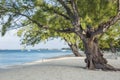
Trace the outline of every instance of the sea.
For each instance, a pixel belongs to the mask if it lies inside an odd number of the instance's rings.
[[[40,50],[0,50],[0,68],[6,68],[10,66],[19,65],[35,61],[39,60],[46,59],[54,57],[62,56],[72,54],[72,51],[70,50],[54,50],[42,49]]]

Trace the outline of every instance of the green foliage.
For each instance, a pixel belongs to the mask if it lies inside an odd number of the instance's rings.
[[[82,20],[81,21],[86,24],[88,24],[94,27],[97,27],[101,22],[105,22],[106,21],[112,16],[116,15],[117,10],[117,6],[116,3],[117,5],[116,1],[118,0],[111,1],[113,0],[78,0],[77,4],[78,2],[78,4],[80,16],[82,17]]]
[[[70,27],[72,27],[71,21],[66,19],[58,14],[59,13],[63,14],[67,16],[66,12],[64,10],[61,6],[58,6],[44,2],[43,0],[36,0],[35,3],[37,7],[37,11],[35,13],[32,17],[32,19],[36,20],[44,25],[49,25],[49,26],[51,29],[44,32],[41,31],[43,30],[34,31],[34,29],[32,29],[29,31],[27,31],[27,34],[24,34],[24,37],[27,37],[23,39],[24,42],[22,43],[26,44],[27,42],[31,45],[37,44],[41,41],[45,41],[55,37],[60,37],[67,40],[67,42],[72,43],[76,43],[76,39],[75,37],[76,35],[72,33],[73,34],[66,33],[62,33],[56,32],[53,30],[52,29],[64,29]],[[94,27],[96,27],[102,22],[108,21],[107,20],[111,17],[109,16],[114,16],[116,13],[116,3],[115,1],[101,0],[76,0],[79,8],[79,12],[81,17],[81,23],[84,29],[85,29],[87,24],[89,24]],[[110,39],[111,42],[111,39],[106,33],[105,36],[104,34],[105,38],[106,39],[102,38],[100,42],[100,46],[103,48],[109,48],[109,46],[107,42],[110,42],[106,40]],[[83,49],[82,43],[79,38],[78,38],[80,42],[78,43],[80,44],[79,47]],[[43,33],[39,33],[37,36],[38,31]],[[54,1],[56,4],[56,1],[52,0],[50,1]],[[112,35],[113,33],[109,31]],[[34,33],[34,35],[32,34],[29,33]],[[55,12],[56,10],[57,12],[57,13]],[[33,26],[35,25],[30,25]],[[31,36],[31,40],[30,38]],[[38,36],[40,37],[37,37]]]
[[[103,49],[107,49],[111,47],[109,45],[111,42],[113,46],[116,47],[120,47],[120,42],[119,44],[120,40],[120,31],[119,33],[120,29],[120,25],[118,21],[114,26],[113,24],[113,27],[108,30],[102,37],[99,42],[100,43],[100,47]]]
[[[1,0],[0,5],[0,17],[1,21],[3,16],[4,17],[7,15],[12,15],[3,25],[2,31],[2,35],[4,35],[7,30],[16,26],[17,25],[11,26],[14,21],[14,18],[23,16],[26,17],[22,22],[20,18],[19,20],[20,22],[18,23],[25,23],[29,22],[32,23],[28,25],[22,29],[18,31],[18,36],[21,36],[22,38],[22,44],[32,45],[37,44],[42,41],[44,41],[48,40],[52,38],[61,37],[62,39],[66,39],[69,43],[76,43],[76,40],[77,38],[80,42],[79,43],[81,48],[83,49],[82,43],[78,37],[76,38],[76,35],[77,34],[71,33],[63,33],[55,31],[53,30],[62,30],[68,28],[73,28],[72,22],[71,18],[69,18],[69,13],[68,15],[64,7],[56,0]],[[117,9],[117,0],[77,0],[75,1],[77,4],[78,10],[80,17],[81,24],[84,30],[85,28],[86,30],[86,25],[92,25],[90,26],[97,28],[100,23],[105,22],[111,17],[115,15],[116,15]],[[107,48],[109,47],[107,43],[108,42],[115,40],[116,38],[113,39],[114,36],[118,37],[118,36],[115,31],[114,32],[112,27],[111,30],[108,31],[101,40],[100,44],[103,48],[103,46]],[[49,30],[44,28],[44,29],[35,23],[32,22],[31,20],[32,20],[36,21],[44,26],[49,26]],[[70,0],[64,0],[65,3],[71,10],[73,12],[71,5],[69,1]],[[116,41],[115,44],[116,46],[119,41]],[[68,17],[68,19],[65,18],[65,16]],[[4,22],[4,19],[3,20]],[[113,34],[114,33],[116,34]],[[108,36],[109,35],[111,36]]]
[[[4,36],[7,30],[10,26],[11,24],[12,16],[10,15],[9,14],[8,19],[6,17],[7,21],[6,20],[5,24],[3,24],[2,31],[2,36]]]
[[[24,14],[25,16],[25,14],[31,16],[30,14],[32,14],[33,7],[31,2],[30,4],[31,0],[4,0],[0,0],[0,23],[2,27],[2,36],[7,32],[5,31],[12,29],[12,28],[21,27],[17,25],[19,24],[17,23],[22,24],[22,22],[23,22],[22,20],[23,16],[22,18],[20,14]],[[30,10],[31,12],[29,15]],[[27,3],[25,2],[27,1]],[[20,25],[22,26],[24,25]]]

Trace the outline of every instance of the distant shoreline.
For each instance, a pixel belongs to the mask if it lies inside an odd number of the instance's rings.
[[[39,49],[0,49],[1,50],[72,50],[69,48],[64,48],[58,49],[52,48],[54,49],[46,48],[41,49],[43,48]]]

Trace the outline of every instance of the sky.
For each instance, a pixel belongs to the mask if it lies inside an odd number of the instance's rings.
[[[8,31],[5,35],[6,36],[2,37],[0,35],[0,49],[23,49],[24,47],[24,46],[19,44],[21,43],[20,40],[20,36],[19,38],[16,34],[16,30],[10,30],[12,31]],[[31,46],[27,46],[26,49],[45,49],[43,48],[56,49],[67,48],[68,47],[67,43],[66,43],[62,40],[59,38],[57,39],[51,40],[45,43],[46,42],[40,42],[40,44],[38,44],[33,47]]]

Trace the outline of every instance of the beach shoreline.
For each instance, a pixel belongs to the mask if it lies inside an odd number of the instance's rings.
[[[46,62],[52,61],[53,59],[53,61],[56,60],[60,60],[66,58],[73,57],[77,57],[73,54],[69,54],[65,55],[61,55],[53,57],[45,58],[43,58],[39,60],[29,62],[21,64],[11,65],[9,65],[5,67],[1,67],[0,70],[3,69],[8,69],[12,68],[19,67],[27,65],[31,65],[40,64]],[[110,59],[114,60],[115,58],[115,60],[120,57],[118,55],[116,59],[116,56],[112,55],[114,54],[109,53],[105,53],[104,56],[107,60],[108,59],[112,60]],[[85,59],[85,55],[83,53],[83,55],[78,58],[82,58]]]
[[[43,62],[40,62],[39,60],[35,62],[28,63],[24,65],[12,66],[12,67],[8,69],[4,69],[0,70],[0,80],[76,80],[80,79],[85,80],[102,80],[100,79],[105,80],[120,80],[120,73],[118,70],[117,72],[113,71],[108,71],[94,70],[96,71],[85,69],[85,65],[86,65],[84,62],[85,57],[77,57],[71,56],[67,56],[65,57],[61,57],[49,59],[43,60]],[[119,59],[108,59],[108,61],[109,63],[117,68],[120,68],[120,57],[117,58]]]
[[[68,55],[64,56],[55,57],[48,59],[44,59],[43,61],[39,60],[32,62],[21,65],[13,66],[9,67],[11,68],[5,69],[1,69],[0,72],[0,80],[76,80],[80,79],[85,80],[102,80],[100,79],[105,80],[120,80],[120,72],[118,71],[114,72],[116,71],[109,71],[95,70],[91,70],[85,69],[86,64],[85,63],[84,61],[85,57],[76,57],[73,55]],[[120,57],[116,58],[118,59],[108,59],[109,64],[110,64],[117,68],[120,68]]]
[[[38,61],[40,63],[53,60],[56,59],[58,59],[66,57],[77,57],[73,54],[68,54],[66,55],[61,55],[53,57],[46,58],[42,58],[42,59],[29,62],[23,63],[23,64],[9,65],[5,67],[0,68],[1,69],[5,69],[10,68],[14,66],[15,67],[16,66],[27,65],[32,64],[36,64]],[[104,57],[107,59],[117,59],[117,57],[120,57],[120,56],[117,56],[112,53],[110,53],[106,52],[105,54],[104,52]],[[85,55],[83,51],[81,51],[82,54],[80,55],[83,55],[78,57],[85,57]]]
[[[28,62],[21,64],[10,65],[4,66],[0,66],[0,70],[4,69],[2,70],[7,69],[23,66],[26,65],[32,65],[41,63],[53,60],[66,57],[76,57],[72,54],[67,54],[69,55],[62,55],[48,58],[44,58],[37,60],[29,62]]]
[[[39,50],[41,51],[36,50],[26,51],[28,50],[23,51],[19,50],[4,50],[0,51],[0,68],[7,68],[11,66],[20,65],[27,63],[28,63],[39,60],[42,59],[40,60],[50,58],[55,56],[66,55],[72,54],[71,51],[72,50],[64,50],[66,51],[58,50]]]

